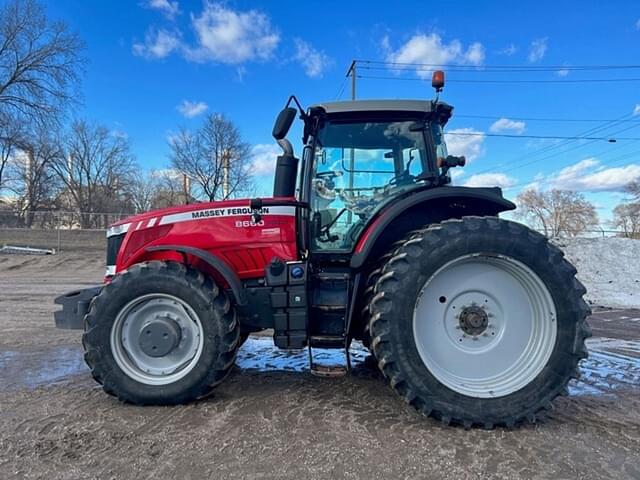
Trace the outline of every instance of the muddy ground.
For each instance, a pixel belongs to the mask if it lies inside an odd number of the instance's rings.
[[[595,335],[589,342],[591,357],[582,364],[583,379],[571,385],[571,397],[556,400],[555,409],[544,423],[508,431],[444,427],[430,419],[423,418],[397,398],[374,368],[368,367],[362,350],[354,347],[355,367],[351,375],[337,379],[319,379],[308,374],[306,352],[288,354],[275,350],[267,337],[252,337],[241,351],[234,374],[210,398],[181,407],[144,408],[125,405],[100,391],[82,361],[79,332],[55,330],[52,318],[54,296],[100,281],[103,271],[102,251],[90,256],[86,252],[45,257],[0,256],[0,478],[180,478],[184,479],[221,478],[457,478],[640,478],[640,310],[598,310],[590,319]]]

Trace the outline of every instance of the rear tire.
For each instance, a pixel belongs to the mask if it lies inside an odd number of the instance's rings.
[[[206,395],[230,373],[239,344],[239,327],[234,309],[227,296],[210,278],[195,270],[175,262],[153,261],[136,265],[113,278],[93,301],[85,320],[85,332],[83,336],[85,359],[95,380],[102,384],[105,391],[124,401],[136,404],[170,405],[184,403]],[[149,344],[144,334],[155,340]]]
[[[590,310],[582,299],[585,289],[575,278],[576,270],[546,238],[520,224],[491,217],[467,217],[429,226],[402,245],[384,267],[375,289],[370,326],[373,347],[379,366],[395,390],[410,404],[423,413],[449,423],[490,428],[499,425],[510,427],[523,422],[534,422],[559,394],[567,394],[567,385],[571,378],[578,378],[578,362],[587,356],[584,340],[591,335],[586,320]]]
[[[360,314],[360,321],[362,325],[362,336],[361,340],[364,347],[368,349],[372,354],[374,353],[371,347],[370,320],[371,318],[371,307],[372,301],[375,295],[375,286],[382,273],[384,266],[394,254],[396,250],[410,238],[417,234],[420,231],[411,231],[405,239],[394,242],[386,253],[379,258],[374,267],[367,276],[364,288],[359,305],[358,310]]]

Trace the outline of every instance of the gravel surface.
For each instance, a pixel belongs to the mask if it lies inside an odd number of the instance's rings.
[[[510,431],[501,429],[491,431],[445,427],[412,411],[394,394],[357,344],[353,349],[355,368],[349,376],[336,379],[315,378],[308,373],[306,352],[287,353],[274,348],[269,337],[252,337],[242,349],[234,373],[207,399],[180,407],[136,407],[123,404],[103,392],[92,380],[82,358],[79,332],[56,330],[53,324],[54,296],[101,281],[103,271],[103,252],[38,257],[0,255],[0,479],[47,478],[89,479],[94,478],[182,478],[368,478],[456,478],[640,478],[640,310],[597,310],[590,320],[595,336],[588,341],[592,356],[582,363],[583,380],[571,384],[571,396],[555,401],[555,409],[543,423]]]

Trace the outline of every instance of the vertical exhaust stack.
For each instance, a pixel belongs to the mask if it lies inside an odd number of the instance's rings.
[[[299,160],[292,155],[294,154],[286,154],[278,156],[277,161],[275,175],[274,188],[273,197],[291,197],[295,196],[295,191],[298,166]]]
[[[298,167],[299,160],[294,155],[293,148],[290,142],[285,138],[297,113],[295,108],[287,107],[281,111],[276,120],[272,134],[283,151],[282,155],[278,156],[277,161],[275,175],[273,197],[291,197],[295,196],[295,191]]]

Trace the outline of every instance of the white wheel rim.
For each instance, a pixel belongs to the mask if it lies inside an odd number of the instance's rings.
[[[124,373],[134,380],[149,385],[165,385],[170,384],[184,377],[195,367],[202,353],[204,342],[202,324],[194,310],[183,300],[168,294],[156,293],[142,296],[131,301],[120,310],[112,326],[110,338],[111,351],[117,364]],[[138,341],[146,325],[158,317],[169,317],[181,335],[176,347],[163,356],[150,356],[142,349]]]
[[[557,334],[556,308],[550,294],[543,282],[529,267],[510,257],[473,254],[455,259],[442,267],[426,281],[418,296],[413,315],[413,334],[420,357],[431,374],[444,385],[458,393],[477,398],[494,398],[508,395],[525,387],[540,374],[552,354]],[[477,321],[482,315],[469,316],[471,312],[479,312],[478,308],[485,312],[482,325]],[[481,327],[474,327],[467,321],[470,317]]]

